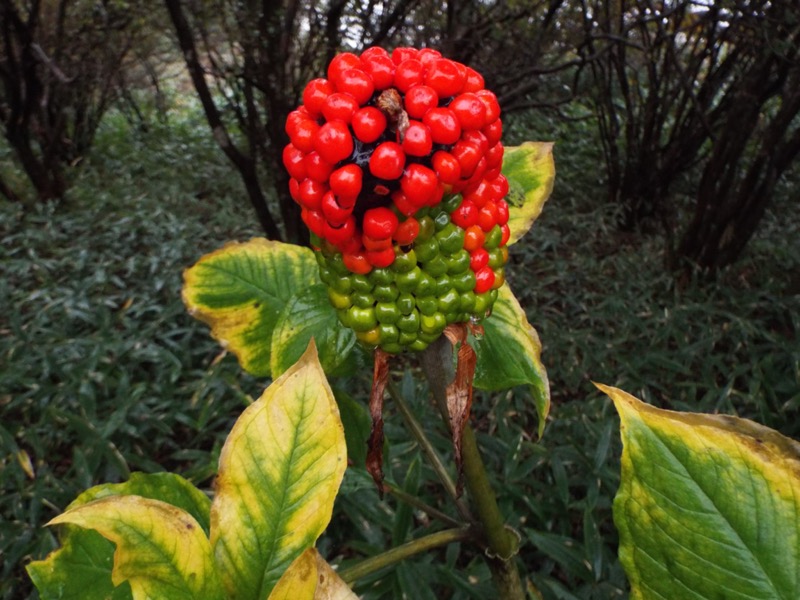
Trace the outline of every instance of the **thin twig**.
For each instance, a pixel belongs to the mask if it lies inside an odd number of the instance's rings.
[[[392,399],[398,407],[410,431],[427,457],[449,496],[452,498],[460,515],[469,522],[473,522],[474,518],[466,505],[458,496],[456,486],[440,457],[428,438],[394,383],[390,381],[387,388]]]

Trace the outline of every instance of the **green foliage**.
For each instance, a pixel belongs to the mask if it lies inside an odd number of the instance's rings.
[[[227,168],[196,127],[196,119],[177,120],[146,135],[128,128],[124,119],[115,115],[102,125],[96,149],[73,191],[71,204],[55,210],[44,206],[25,214],[7,203],[0,204],[0,305],[6,308],[0,317],[0,500],[0,598],[26,598],[30,585],[20,567],[32,557],[41,558],[56,542],[42,524],[57,514],[83,490],[97,483],[125,480],[131,471],[177,470],[196,482],[206,481],[213,472],[223,433],[228,430],[234,415],[259,389],[186,313],[180,298],[181,270],[201,252],[216,247],[227,239],[252,235],[240,225],[249,221],[249,207],[239,205],[236,178],[225,179]]]

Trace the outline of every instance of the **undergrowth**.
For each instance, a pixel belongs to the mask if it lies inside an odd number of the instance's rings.
[[[9,203],[0,207],[0,322],[0,599],[23,598],[33,595],[22,567],[55,547],[54,533],[41,527],[84,489],[97,483],[123,480],[132,470],[173,470],[208,488],[220,445],[237,414],[267,383],[248,378],[185,311],[180,299],[181,271],[225,241],[258,235],[238,181],[209,138],[201,118],[188,111],[183,117],[138,133],[114,113],[103,124],[93,154],[81,168],[68,203],[24,213]],[[625,597],[626,584],[617,560],[611,505],[618,482],[618,424],[611,405],[591,384],[592,380],[617,386],[660,406],[682,410],[730,413],[752,418],[794,437],[800,436],[800,299],[787,274],[800,268],[799,214],[787,195],[778,199],[744,258],[713,282],[692,282],[680,290],[662,267],[663,242],[657,237],[621,236],[614,227],[614,209],[604,204],[598,154],[589,122],[522,118],[508,121],[508,145],[530,138],[556,139],[557,185],[541,218],[523,241],[512,247],[507,278],[541,337],[554,405],[543,440],[535,440],[536,414],[526,389],[475,396],[474,423],[505,514],[524,539],[519,562],[547,599]],[[389,496],[382,502],[362,470],[350,469],[321,549],[330,561],[345,564],[438,528],[436,521]],[[484,562],[456,546],[402,563],[393,573],[378,573],[358,584],[364,598],[485,598],[490,590]],[[390,399],[387,403],[387,480],[455,517]],[[423,424],[436,421],[423,386],[400,369],[416,365],[411,356],[394,363],[394,381]],[[361,403],[366,399],[370,373],[334,383]],[[431,437],[443,455],[451,447],[446,432],[438,428]]]

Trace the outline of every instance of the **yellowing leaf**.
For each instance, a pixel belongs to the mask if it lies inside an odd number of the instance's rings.
[[[96,531],[75,526],[67,526],[59,532],[61,547],[48,555],[44,560],[32,562],[26,567],[42,598],[74,598],[78,600],[102,600],[131,598],[130,587],[126,584],[115,587],[112,581],[113,561],[115,546]],[[206,533],[209,525],[210,499],[185,479],[173,473],[132,473],[129,480],[122,483],[97,485],[82,493],[67,507],[68,511],[102,498],[125,495],[133,495],[162,501],[184,510],[195,519]]]
[[[509,192],[506,198],[509,206],[509,226],[511,234],[508,242],[509,246],[517,241],[529,230],[540,213],[553,188],[555,177],[555,168],[552,151],[553,143],[547,142],[526,142],[519,146],[505,148],[502,172],[509,182]]]
[[[504,284],[499,290],[498,298],[493,307],[491,315],[483,321],[484,335],[474,344],[478,357],[476,366],[474,382],[476,388],[488,390],[500,390],[519,385],[530,385],[539,418],[538,434],[541,438],[550,408],[550,390],[546,371],[541,361],[541,344],[537,333],[528,321],[524,311],[508,285]]]
[[[49,525],[68,523],[95,530],[116,545],[112,575],[113,585],[118,586],[125,581],[129,583],[134,599],[159,598],[174,600],[223,599],[222,589],[215,571],[209,542],[197,521],[184,511],[167,503],[134,495],[105,497],[70,510],[50,521]]]
[[[309,548],[296,559],[285,572],[269,596],[269,600],[357,600],[357,597],[348,586],[322,557],[315,548]]]
[[[311,249],[256,237],[245,243],[231,243],[216,251],[204,256],[193,266],[184,272],[183,300],[190,313],[210,326],[213,337],[237,356],[242,368],[256,376],[270,375],[270,353],[272,334],[282,310],[291,297],[298,291],[319,282],[317,265]]]
[[[800,594],[800,444],[751,421],[733,417],[666,411],[647,405],[621,390],[605,386],[597,386],[611,397],[620,415],[623,445],[621,485],[614,503],[614,519],[620,533],[620,559],[631,583],[631,600],[656,598],[727,599],[757,599],[796,600]]]
[[[347,460],[344,433],[337,407],[312,343],[300,360],[270,385],[260,399],[247,408],[237,421],[222,450],[215,497],[211,512],[211,541],[224,584],[230,596],[240,599],[265,600],[286,569],[300,554],[313,545],[330,521],[334,500],[344,474]]]
[[[309,548],[296,558],[283,574],[269,596],[269,600],[314,600],[317,584],[317,552],[315,548]]]

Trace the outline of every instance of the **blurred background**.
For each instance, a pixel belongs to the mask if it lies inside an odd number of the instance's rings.
[[[402,0],[163,0],[0,0],[0,436],[0,599],[35,598],[23,566],[57,547],[55,532],[41,528],[82,490],[97,483],[124,480],[131,471],[173,470],[209,489],[219,449],[234,418],[269,382],[248,377],[186,312],[180,300],[181,270],[226,241],[261,235],[302,244],[305,238],[281,163],[286,115],[299,104],[303,87],[340,51],[359,52],[370,45],[431,47],[480,71],[501,102],[506,147],[528,140],[554,141],[557,176],[553,193],[533,231],[512,247],[507,278],[541,337],[554,406],[543,439],[536,439],[536,412],[526,389],[477,396],[473,416],[505,513],[524,539],[519,565],[546,599],[626,598],[611,514],[619,467],[618,420],[591,380],[618,386],[660,407],[746,416],[796,438],[800,433],[800,9],[796,1]],[[380,501],[357,463],[346,477],[331,526],[319,545],[330,562],[346,564],[435,529],[438,524],[391,498]],[[490,598],[489,573],[473,549],[454,546],[369,577],[356,590],[366,598]],[[388,404],[388,479],[437,506],[444,496]],[[398,362],[395,377],[407,399],[423,417],[434,415],[410,357]],[[335,381],[339,394],[365,400],[371,375]],[[441,427],[432,434],[444,454],[449,449],[448,433]]]

